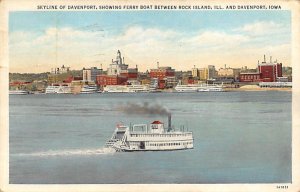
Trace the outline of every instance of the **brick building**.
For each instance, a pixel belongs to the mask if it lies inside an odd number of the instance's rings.
[[[97,78],[97,85],[102,86],[102,87],[108,85],[119,85],[126,84],[126,83],[128,79],[126,76],[116,75],[98,75]]]
[[[252,73],[248,72],[250,73],[240,73],[239,77],[239,81],[242,82],[260,82],[261,80],[261,74],[257,72],[256,73]]]
[[[154,78],[163,79],[167,77],[174,77],[175,75],[175,70],[170,67],[159,67],[156,69],[151,69],[150,72],[150,78]]]
[[[175,83],[176,85],[175,70],[170,67],[159,67],[156,69],[151,69],[149,74],[151,79],[157,79],[158,81],[158,87],[159,89],[163,89],[167,87],[171,87],[174,86]]]
[[[240,82],[275,82],[282,77],[282,63],[277,63],[277,61],[273,62],[272,61],[272,57],[270,57],[270,61],[268,64],[264,55],[264,61],[260,63],[258,61],[258,72],[252,73],[240,73],[239,78]]]

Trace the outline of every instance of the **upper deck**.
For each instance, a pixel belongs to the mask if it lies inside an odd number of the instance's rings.
[[[127,138],[128,141],[140,141],[141,139],[144,141],[164,141],[181,140],[192,140],[193,138],[192,132],[169,132],[161,134],[153,133],[133,133],[135,132],[129,134]]]

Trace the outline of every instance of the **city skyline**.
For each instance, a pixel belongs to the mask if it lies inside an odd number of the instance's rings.
[[[49,71],[53,68],[59,67],[63,65],[68,66],[75,70],[79,70],[85,67],[98,67],[102,66],[105,71],[114,58],[117,50],[121,50],[125,63],[132,67],[138,65],[139,71],[145,71],[152,68],[156,68],[158,62],[163,66],[170,66],[179,71],[189,70],[195,66],[199,68],[214,65],[218,68],[225,66],[236,68],[246,66],[250,68],[256,68],[258,60],[263,61],[263,55],[273,56],[273,61],[277,60],[285,66],[291,66],[291,18],[289,11],[175,11],[105,11],[101,12],[10,12],[9,27],[9,48],[10,72],[31,72],[36,73]]]

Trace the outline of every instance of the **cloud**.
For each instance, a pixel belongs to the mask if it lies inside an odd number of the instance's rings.
[[[261,35],[264,31],[261,29],[267,26],[275,30],[281,27],[280,25],[272,22],[260,22],[258,23],[247,24],[236,30],[235,28],[236,33],[215,30],[210,30],[195,32],[181,32],[156,28],[137,26],[133,26],[126,28],[119,33],[109,33],[109,31],[91,31],[80,29],[76,29],[69,27],[57,28],[51,27],[45,30],[44,33],[31,33],[24,31],[11,32],[9,36],[10,40],[10,66],[12,71],[22,70],[28,72],[33,70],[48,71],[63,64],[71,67],[71,69],[79,69],[86,67],[99,66],[101,62],[104,68],[108,67],[117,50],[120,49],[125,59],[131,67],[138,65],[141,70],[146,70],[156,66],[157,60],[163,65],[168,65],[180,70],[185,70],[198,63],[209,64],[223,64],[226,59],[230,62],[235,62],[234,58],[244,57],[250,53],[263,54],[267,51],[261,49],[267,37],[255,38],[247,34],[254,30]],[[282,42],[278,40],[275,45],[270,46],[268,49],[284,54],[289,52],[288,45],[282,46]],[[261,53],[256,51],[257,45]],[[255,45],[252,43],[255,39]],[[240,33],[237,33],[238,29]]]
[[[189,44],[195,47],[202,48],[212,48],[216,49],[235,46],[246,42],[250,40],[247,36],[238,34],[229,34],[224,32],[214,31],[205,31],[195,36],[187,38],[185,42],[187,44]]]
[[[287,31],[287,27],[282,24],[278,23],[276,23],[273,21],[259,21],[257,22],[252,23],[248,24],[246,24],[243,26],[235,29],[232,31],[239,32],[243,32],[248,34],[252,36],[256,36],[269,34],[276,34],[281,33]]]

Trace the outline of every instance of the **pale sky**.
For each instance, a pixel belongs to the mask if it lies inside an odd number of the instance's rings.
[[[120,11],[76,12],[31,12],[27,11],[11,12],[9,16],[9,48],[10,72],[49,72],[53,68],[65,65],[77,70],[86,67],[98,67],[102,64],[105,70],[116,56],[117,50],[121,51],[126,63],[131,67],[138,65],[140,71],[155,68],[158,62],[163,66],[170,66],[178,70],[190,70],[195,66],[199,68],[209,65],[215,65],[217,69],[221,67],[238,67],[247,66],[254,69],[257,65],[257,60],[263,61],[263,55],[266,54],[268,61],[270,56],[285,66],[291,66],[291,11],[261,11]]]

